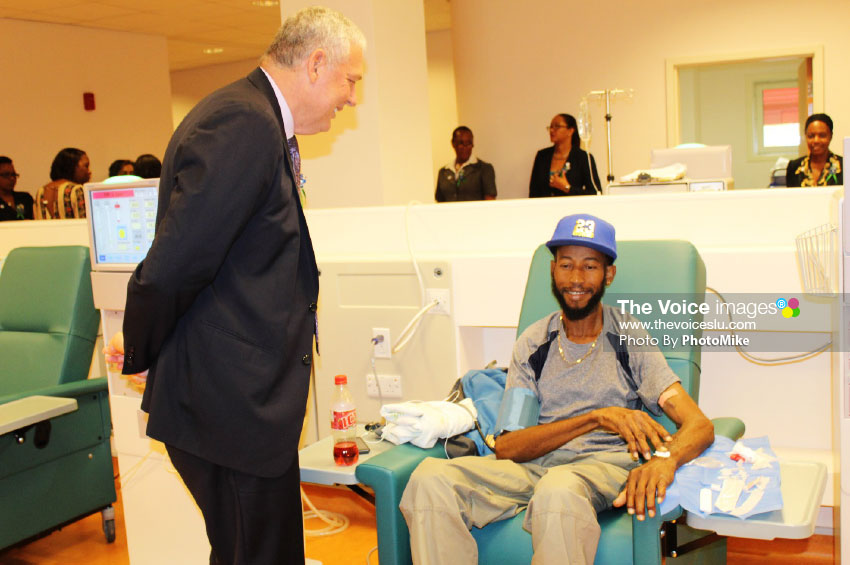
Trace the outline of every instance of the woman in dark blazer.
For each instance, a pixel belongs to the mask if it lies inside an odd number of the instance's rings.
[[[580,140],[576,121],[574,117],[568,114],[557,114],[547,128],[552,146],[538,151],[533,164],[529,188],[529,197],[588,195],[601,193],[601,186],[595,162],[592,156],[580,148]]]

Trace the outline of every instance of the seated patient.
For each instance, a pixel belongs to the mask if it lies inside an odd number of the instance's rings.
[[[661,502],[677,468],[697,456],[714,441],[713,425],[691,399],[656,347],[630,351],[627,364],[620,364],[608,340],[620,335],[645,336],[643,330],[624,329],[621,324],[632,317],[600,303],[606,287],[615,279],[617,252],[614,227],[604,220],[585,214],[566,216],[558,224],[548,246],[554,256],[551,265],[552,291],[562,308],[529,326],[514,345],[506,386],[530,389],[540,404],[538,425],[503,433],[495,440],[495,455],[423,460],[412,475],[399,505],[408,524],[414,564],[477,563],[478,549],[468,529],[511,517],[527,507],[523,528],[531,532],[535,564],[593,563],[600,534],[596,513],[614,506],[625,506],[640,519],[655,515],[655,495]],[[641,409],[658,414],[663,410],[679,427],[673,437]],[[652,448],[669,456],[653,456]]]

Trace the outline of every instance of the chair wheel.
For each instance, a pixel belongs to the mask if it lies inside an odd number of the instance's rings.
[[[109,543],[114,543],[116,535],[115,524],[115,512],[114,507],[110,506],[103,509],[101,513],[102,515],[102,527],[108,544]]]

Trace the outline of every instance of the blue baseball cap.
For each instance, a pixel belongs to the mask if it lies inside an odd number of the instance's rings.
[[[576,245],[588,247],[599,251],[615,260],[617,256],[615,229],[609,222],[588,214],[574,214],[563,218],[559,221],[551,239],[546,244],[554,256],[558,247],[569,245]]]

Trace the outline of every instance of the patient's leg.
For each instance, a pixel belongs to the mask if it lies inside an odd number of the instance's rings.
[[[429,458],[423,460],[412,475],[402,497],[400,507],[410,531],[412,557],[415,564],[477,563],[478,555],[476,543],[469,531],[472,526],[481,527],[491,522],[512,517],[524,508],[533,492],[533,485],[545,469],[535,465],[521,465],[508,460],[496,460],[494,456],[483,457],[473,456],[448,460]]]
[[[534,551],[533,564],[592,564],[595,557],[600,531],[596,516],[597,512],[609,508],[627,479],[629,469],[635,465],[627,453],[601,453],[587,457],[582,457],[571,463],[550,468],[537,484],[526,514],[524,527],[531,532]]]

